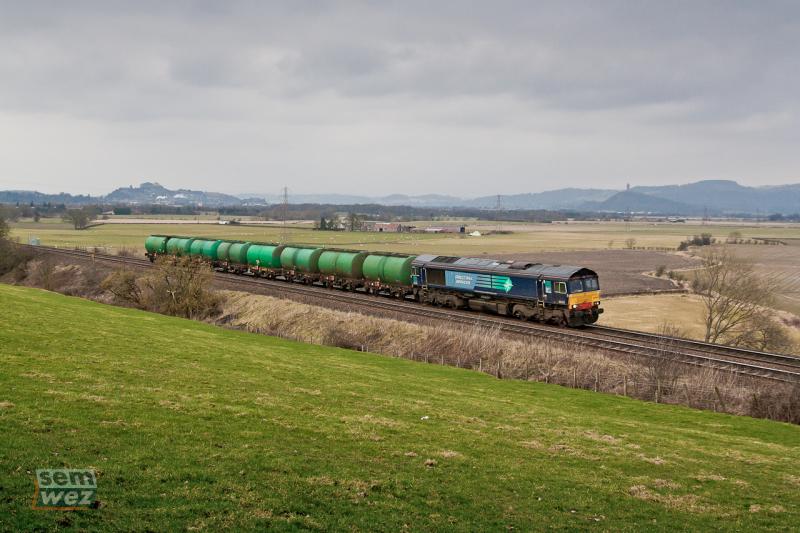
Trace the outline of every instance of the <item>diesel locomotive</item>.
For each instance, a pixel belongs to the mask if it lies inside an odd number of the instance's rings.
[[[161,256],[188,256],[206,260],[218,271],[290,281],[389,296],[457,309],[468,309],[573,327],[595,323],[603,311],[600,305],[600,289],[597,273],[586,267],[544,264],[532,262],[444,256],[429,254],[414,256],[402,254],[327,248],[299,245],[251,242],[164,235],[150,235],[145,242],[146,255],[152,261]]]

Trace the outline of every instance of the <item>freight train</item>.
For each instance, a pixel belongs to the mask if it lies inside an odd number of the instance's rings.
[[[328,248],[300,245],[252,242],[151,234],[145,241],[146,256],[152,261],[161,256],[189,256],[208,261],[214,269],[220,271],[397,297],[433,305],[459,309],[469,309],[573,327],[595,323],[603,311],[600,305],[600,289],[597,273],[585,267],[426,254],[416,256],[402,254]]]

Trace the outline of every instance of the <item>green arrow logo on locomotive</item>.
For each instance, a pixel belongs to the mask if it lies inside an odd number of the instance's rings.
[[[478,274],[475,279],[475,287],[487,289],[491,289],[508,292],[513,288],[513,283],[510,277],[506,276],[482,274]]]
[[[509,292],[512,288],[513,284],[510,277],[504,276],[492,276],[492,288],[504,290],[505,292]]]
[[[513,284],[510,278],[507,277],[506,280],[503,285],[505,292],[508,292],[512,289],[513,285]]]

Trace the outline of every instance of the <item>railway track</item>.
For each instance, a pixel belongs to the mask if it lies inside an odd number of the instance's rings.
[[[638,356],[663,358],[689,365],[713,368],[745,375],[792,383],[800,383],[800,357],[751,350],[713,344],[687,339],[595,325],[577,329],[566,329],[499,316],[482,314],[471,311],[439,308],[420,304],[412,301],[378,297],[366,294],[246,276],[233,276],[227,273],[215,271],[216,280],[236,286],[262,286],[281,292],[307,296],[315,299],[347,303],[401,314],[446,321],[463,325],[496,328],[505,332],[572,343],[577,346],[597,348],[609,352]],[[38,246],[31,248],[61,255],[144,268],[153,267],[148,259],[114,256],[70,249],[61,249]]]

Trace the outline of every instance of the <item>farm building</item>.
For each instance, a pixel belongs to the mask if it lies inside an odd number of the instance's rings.
[[[367,227],[368,231],[381,232],[408,232],[412,231],[413,227],[399,223],[393,222],[371,222],[373,223],[368,223]]]
[[[437,226],[433,227],[429,227],[423,228],[416,230],[427,233],[465,233],[466,231],[465,226]]]

